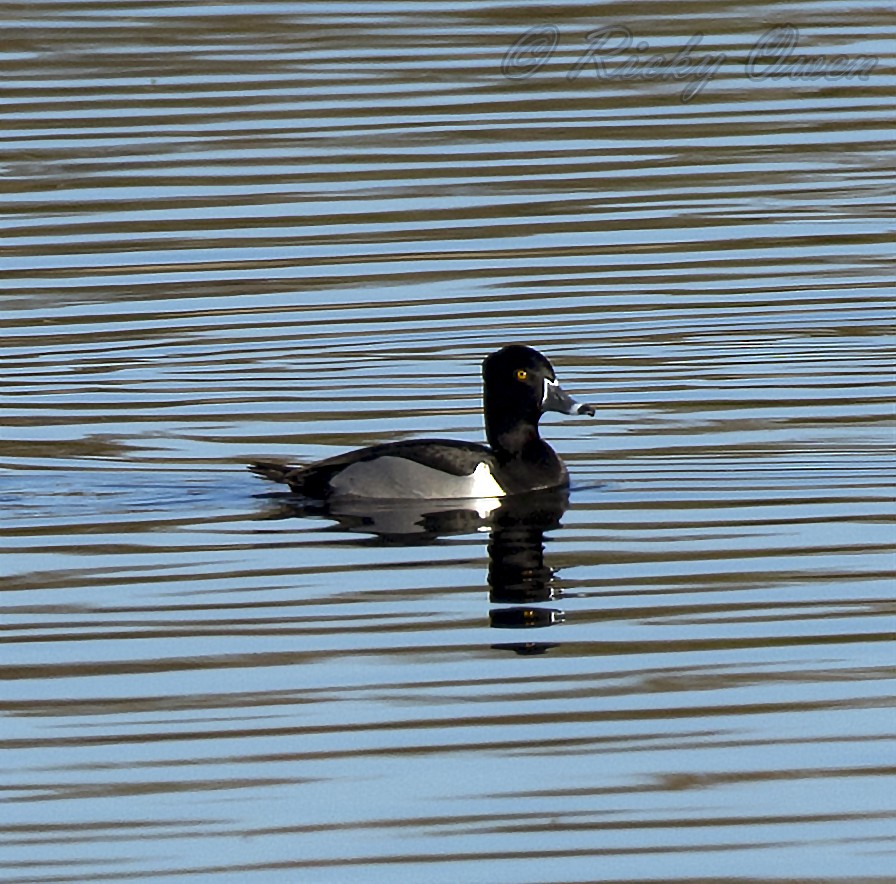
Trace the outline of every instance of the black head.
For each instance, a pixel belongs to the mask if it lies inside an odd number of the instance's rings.
[[[510,444],[518,445],[537,435],[537,425],[542,414],[547,410],[568,414],[595,414],[591,406],[577,403],[561,389],[551,363],[538,351],[524,345],[509,345],[488,356],[483,362],[484,404],[487,437],[493,448],[507,448]]]

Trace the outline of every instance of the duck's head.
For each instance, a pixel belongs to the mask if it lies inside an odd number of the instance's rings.
[[[484,402],[487,429],[525,422],[536,427],[542,414],[549,411],[573,415],[595,415],[595,408],[590,405],[577,403],[561,388],[552,365],[547,358],[533,348],[516,344],[505,347],[489,355],[483,362]]]

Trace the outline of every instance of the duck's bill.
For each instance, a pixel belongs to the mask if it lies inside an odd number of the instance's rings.
[[[585,415],[594,416],[596,408],[587,404],[578,403],[561,388],[558,382],[545,379],[542,406],[542,411],[552,411],[572,415]]]

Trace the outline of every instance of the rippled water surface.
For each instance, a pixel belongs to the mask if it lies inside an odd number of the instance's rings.
[[[162,881],[367,882],[892,881],[896,860],[894,757],[892,207],[894,54],[890,13],[860,4],[643,5],[444,3],[83,3],[27,3],[6,10],[0,116],[3,416],[0,443],[2,678],[0,876],[5,882]],[[514,340],[541,348],[571,393],[598,405],[598,418],[548,416],[541,426],[572,472],[571,495],[490,512],[489,506],[314,512],[244,470],[253,457],[309,461],[352,447],[419,435],[481,440],[480,362],[493,348]],[[754,48],[773,26],[778,48],[796,31],[798,55],[865,61],[865,74],[800,76]],[[698,60],[716,59],[699,89]],[[678,67],[645,67],[656,52]]]

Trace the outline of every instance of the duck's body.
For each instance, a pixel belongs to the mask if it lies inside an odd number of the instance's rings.
[[[570,414],[595,414],[591,406],[577,404],[561,390],[549,361],[534,349],[513,344],[490,355],[483,363],[485,424],[489,445],[452,440],[428,439],[387,443],[351,451],[308,466],[291,467],[269,462],[256,462],[249,467],[260,476],[288,484],[293,491],[309,498],[351,497],[382,500],[488,498],[567,486],[568,473],[562,461],[538,433],[538,422],[542,413],[549,410]]]
[[[534,457],[512,458],[502,467],[494,451],[482,444],[440,439],[421,439],[373,446],[341,454],[306,467],[288,467],[270,463],[254,463],[250,469],[266,478],[287,483],[293,491],[309,498],[325,499],[334,495],[386,499],[449,499],[502,497],[510,494],[565,486],[569,482],[566,467],[551,448],[540,440],[543,450]]]

